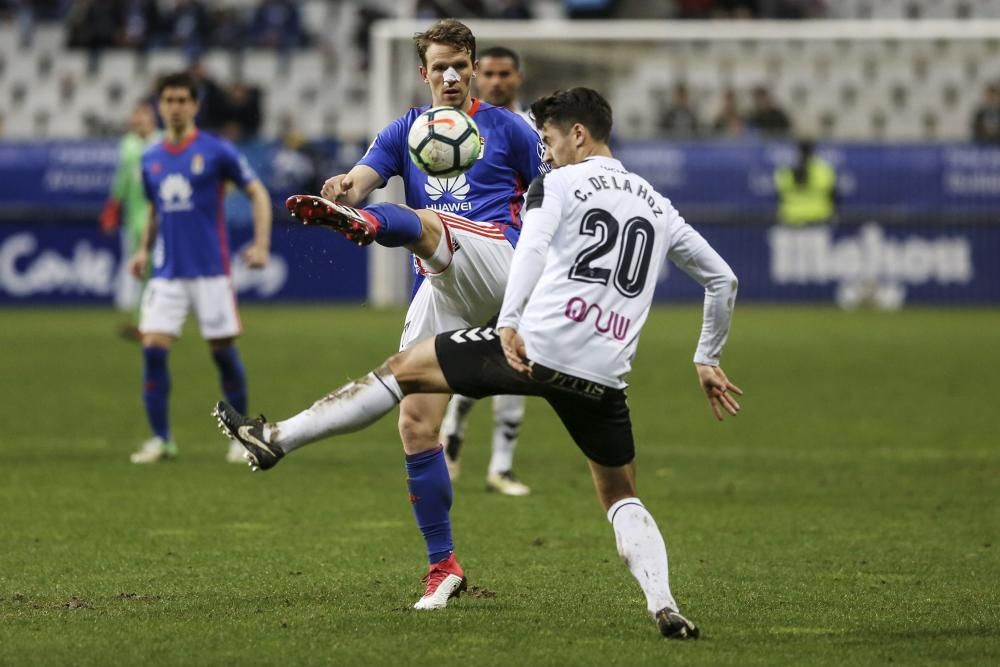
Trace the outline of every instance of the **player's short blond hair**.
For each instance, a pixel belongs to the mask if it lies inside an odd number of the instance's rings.
[[[459,50],[463,50],[469,53],[472,60],[476,60],[476,43],[474,35],[466,25],[455,19],[441,19],[424,32],[415,34],[413,38],[417,48],[417,52],[423,65],[426,66],[426,52],[432,44],[442,44]]]

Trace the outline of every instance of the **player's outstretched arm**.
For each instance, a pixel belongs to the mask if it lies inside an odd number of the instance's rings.
[[[723,418],[723,410],[734,417],[739,413],[741,406],[731,394],[742,396],[744,392],[731,382],[721,368],[722,367],[703,364],[695,364],[701,386],[710,405],[712,412],[720,422]]]
[[[269,259],[272,221],[272,209],[269,193],[260,180],[256,179],[246,185],[245,192],[251,201],[254,232],[254,238],[252,244],[244,251],[243,256],[248,266],[255,269],[264,267]]]
[[[366,165],[355,165],[348,173],[336,175],[326,180],[321,191],[321,195],[328,200],[342,202],[352,206],[357,205],[382,183],[382,177],[373,169]]]

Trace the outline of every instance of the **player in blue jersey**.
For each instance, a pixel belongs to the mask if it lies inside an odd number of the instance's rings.
[[[261,268],[268,262],[272,211],[269,194],[245,159],[230,143],[197,129],[194,122],[198,107],[196,82],[185,72],[164,77],[158,87],[159,110],[165,126],[164,139],[146,150],[142,157],[142,181],[152,209],[139,246],[128,265],[135,276],[144,276],[151,259],[152,274],[143,296],[139,328],[142,335],[144,363],[143,399],[153,435],[131,457],[132,463],[152,463],[174,458],[178,452],[168,424],[168,401],[170,382],[167,360],[171,344],[180,334],[189,309],[195,310],[203,337],[208,341],[226,400],[246,408],[246,377],[234,340],[242,332],[231,279],[227,235],[222,206],[226,182],[232,182],[244,191],[252,202],[254,239],[243,255],[250,268]],[[232,442],[226,460],[242,462],[244,449]]]
[[[412,109],[380,132],[363,158],[348,173],[334,176],[323,185],[323,198],[303,196],[289,198],[289,209],[304,222],[330,225],[356,242],[406,247],[414,253],[416,269],[424,277],[407,311],[400,348],[406,349],[426,338],[445,331],[483,324],[499,310],[520,225],[524,190],[533,179],[547,169],[541,159],[545,151],[533,129],[514,113],[470,97],[471,81],[476,72],[475,37],[465,24],[446,18],[415,37],[422,79],[429,85],[433,106],[449,106],[463,110],[476,120],[484,144],[480,159],[466,173],[448,180],[426,176],[409,160],[406,138],[413,121],[429,106]],[[425,539],[430,565],[423,597],[414,606],[419,609],[442,608],[465,584],[464,574],[455,558],[450,523],[452,488],[438,434],[449,397],[445,395],[410,395],[400,405],[399,430],[406,456],[410,497],[418,525]],[[316,406],[281,424],[282,440],[290,450],[313,439],[317,425]],[[408,206],[377,204],[362,209],[352,208],[393,176],[402,176]]]

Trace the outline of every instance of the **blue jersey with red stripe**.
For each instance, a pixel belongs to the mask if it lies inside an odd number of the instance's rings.
[[[225,275],[229,273],[228,241],[223,212],[223,201],[226,182],[231,181],[242,189],[258,178],[245,159],[230,142],[198,130],[181,144],[171,144],[161,141],[147,149],[142,158],[142,178],[147,197],[154,205],[159,226],[153,253],[153,278],[189,278]]]
[[[371,167],[387,182],[392,176],[401,176],[404,182],[407,205],[415,209],[426,208],[449,212],[479,222],[496,222],[520,229],[523,195],[530,182],[548,168],[542,161],[544,148],[533,130],[524,120],[505,108],[497,107],[473,98],[469,112],[479,128],[483,149],[475,165],[462,175],[447,179],[425,175],[408,157],[407,136],[414,121],[428,106],[414,108],[384,128],[378,135],[359,164]]]

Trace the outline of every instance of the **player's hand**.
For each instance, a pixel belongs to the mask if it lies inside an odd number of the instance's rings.
[[[148,250],[140,249],[129,259],[127,268],[129,273],[133,276],[140,279],[144,278],[146,274],[148,262]]]
[[[245,263],[252,269],[259,269],[265,267],[269,260],[269,248],[265,245],[254,243],[249,246],[243,251],[242,256]]]
[[[102,232],[107,235],[113,234],[118,228],[120,224],[121,203],[113,198],[109,198],[106,202],[99,217],[99,227]]]
[[[723,420],[723,410],[733,416],[737,415],[741,407],[732,394],[742,396],[744,391],[729,381],[721,367],[699,364],[695,364],[701,386],[705,393],[713,413],[718,420]]]
[[[531,369],[527,362],[527,357],[526,350],[523,339],[516,330],[510,327],[503,327],[499,329],[501,341],[501,345],[506,358],[511,367],[520,372],[530,374]]]
[[[326,180],[321,191],[321,195],[325,198],[331,201],[335,201],[344,197],[354,186],[353,178],[346,174],[341,174],[332,177]]]

